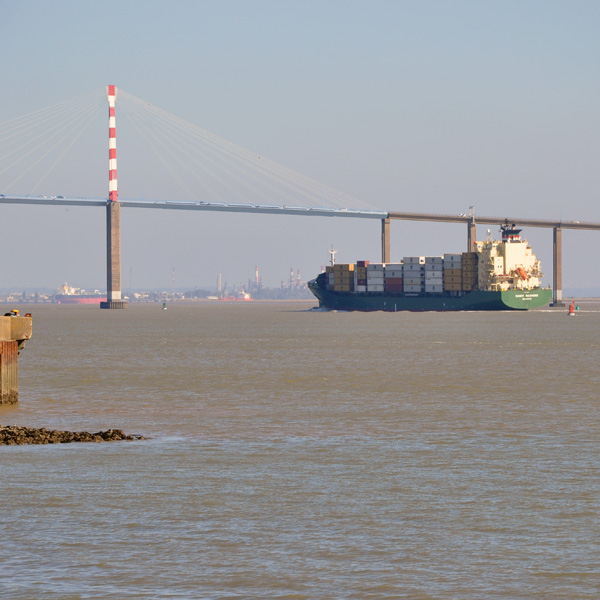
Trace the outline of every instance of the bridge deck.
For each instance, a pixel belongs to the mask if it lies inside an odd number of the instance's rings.
[[[390,212],[387,218],[400,220],[427,221],[454,223],[469,223],[474,222],[479,225],[488,224],[501,224],[507,221],[522,226],[548,228],[561,227],[565,229],[577,229],[600,230],[600,223],[595,222],[573,221],[563,221],[535,219],[516,217],[507,217],[477,216],[473,218],[467,215],[453,215],[420,213],[398,212]]]
[[[344,208],[288,206],[222,203],[210,202],[120,200],[121,208],[142,208],[228,212],[264,214],[277,214],[307,216],[363,218],[368,219],[383,219],[387,217],[387,212],[381,211]],[[84,206],[89,207],[104,207],[108,204],[106,199],[96,198],[37,197],[27,196],[0,196],[0,203],[11,204]]]
[[[120,201],[122,208],[142,208],[228,212],[309,216],[404,220],[453,223],[500,224],[506,221],[522,226],[546,228],[560,227],[564,229],[593,230],[600,230],[600,223],[581,221],[563,221],[510,217],[478,216],[474,218],[468,215],[457,215],[409,212],[391,212],[340,208],[264,205],[179,201],[147,201],[130,199]],[[104,198],[12,196],[0,195],[0,203],[11,204],[84,206],[89,207],[105,207],[108,201]]]

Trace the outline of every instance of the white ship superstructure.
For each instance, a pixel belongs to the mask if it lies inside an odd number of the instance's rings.
[[[540,263],[528,242],[520,237],[520,230],[515,228],[515,225],[504,225],[502,229],[502,241],[496,241],[488,239],[482,242],[476,242],[475,249],[478,255],[478,289],[484,291],[530,290],[541,287],[541,280],[542,276]]]

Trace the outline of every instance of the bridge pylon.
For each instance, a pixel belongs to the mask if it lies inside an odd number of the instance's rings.
[[[128,303],[121,298],[121,259],[120,204],[118,200],[117,169],[116,140],[116,127],[115,108],[117,91],[115,85],[108,85],[107,90],[107,96],[109,107],[109,199],[107,205],[106,221],[107,225],[107,301],[99,303],[101,309],[125,309]]]

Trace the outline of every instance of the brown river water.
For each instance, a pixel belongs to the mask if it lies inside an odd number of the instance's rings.
[[[33,311],[34,335],[19,357],[20,401],[16,407],[0,407],[0,423],[86,431],[114,428],[150,437],[145,441],[40,446],[0,447],[0,597],[4,599],[246,599],[449,599],[597,599],[600,595],[600,302],[582,301],[574,319],[563,310],[490,313],[348,313],[309,311],[314,302],[174,305],[134,305],[123,311],[104,311],[92,306],[25,305],[16,308]]]

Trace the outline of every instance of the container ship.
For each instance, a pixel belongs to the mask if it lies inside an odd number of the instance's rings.
[[[53,303],[64,304],[98,304],[107,300],[107,296],[106,293],[103,294],[96,290],[94,293],[87,293],[83,290],[71,287],[65,282],[59,289],[58,293],[54,294],[53,299]]]
[[[439,256],[407,256],[399,263],[374,263],[359,261],[355,264],[336,264],[326,267],[326,271],[307,283],[308,287],[318,299],[321,307],[340,310],[375,311],[432,311],[527,310],[548,305],[552,298],[552,289],[541,287],[541,266],[527,241],[520,237],[521,230],[508,224],[501,227],[502,237],[500,241],[490,239],[489,229],[486,241],[474,242],[473,251]]]

